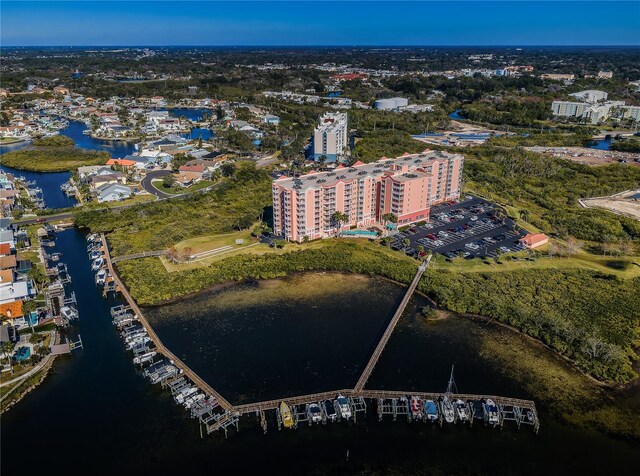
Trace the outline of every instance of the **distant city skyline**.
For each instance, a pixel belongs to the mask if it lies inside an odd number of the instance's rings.
[[[121,2],[3,1],[0,39],[2,46],[359,46],[523,46],[640,45],[640,1],[574,1],[556,2],[505,1],[357,2],[274,2],[270,1],[200,2],[181,1],[161,2]]]

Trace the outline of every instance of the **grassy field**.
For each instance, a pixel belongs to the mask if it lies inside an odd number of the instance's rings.
[[[173,195],[177,195],[194,192],[208,187],[216,183],[213,181],[207,180],[203,180],[191,186],[185,188],[180,186],[166,187],[161,179],[156,180],[152,180],[152,186],[161,192]]]

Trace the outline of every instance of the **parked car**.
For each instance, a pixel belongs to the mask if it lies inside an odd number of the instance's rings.
[[[437,238],[435,234],[431,233],[425,236],[431,240],[436,240]]]
[[[478,217],[476,216],[472,216],[470,219],[470,221],[477,221],[478,219]]]
[[[505,246],[502,246],[499,248],[501,252],[505,253],[509,253],[511,250],[510,248]]]

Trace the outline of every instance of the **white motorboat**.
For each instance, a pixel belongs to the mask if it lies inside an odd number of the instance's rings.
[[[74,308],[69,306],[62,306],[60,309],[60,314],[65,318],[70,321],[78,319],[79,315],[78,311]]]
[[[352,415],[350,406],[347,398],[339,394],[335,401],[338,413],[340,417],[346,419],[346,420],[350,419]]]
[[[133,359],[133,363],[139,365],[149,362],[153,359],[156,354],[157,356],[157,352],[153,351],[151,351],[144,354],[138,356]]]
[[[312,403],[308,405],[307,406],[307,413],[309,420],[313,423],[317,423],[322,421],[322,414],[320,406],[316,403]]]
[[[498,407],[492,399],[487,399],[484,405],[484,409],[487,420],[490,425],[495,426],[499,424],[499,414]]]
[[[466,403],[462,400],[458,398],[459,399],[456,399],[454,404],[455,410],[459,420],[463,422],[468,421],[469,419],[469,411]]]
[[[441,406],[442,412],[444,418],[447,423],[453,423],[455,419],[455,414],[453,404],[449,399],[445,396],[441,402]]]
[[[179,404],[184,404],[185,400],[191,397],[196,393],[198,392],[198,388],[196,387],[188,387],[178,392],[180,393],[176,394],[174,398],[175,402]]]
[[[106,284],[107,275],[107,271],[103,269],[100,269],[96,275],[95,279],[96,285],[103,286]]]
[[[202,393],[198,393],[194,395],[185,400],[184,404],[185,408],[189,409],[196,403],[202,400],[206,397]]]
[[[139,345],[149,344],[147,343],[151,342],[151,340],[148,336],[140,336],[133,340],[127,344],[127,349],[130,350]]]
[[[104,263],[104,259],[103,258],[99,258],[92,262],[91,269],[93,271],[97,271],[102,267]]]
[[[98,258],[102,258],[103,254],[101,251],[92,251],[89,256],[90,259],[93,260],[97,260]]]

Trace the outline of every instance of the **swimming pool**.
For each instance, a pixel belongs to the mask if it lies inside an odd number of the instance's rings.
[[[23,361],[28,359],[31,355],[31,349],[28,347],[19,347],[14,354],[13,359],[16,361]]]

